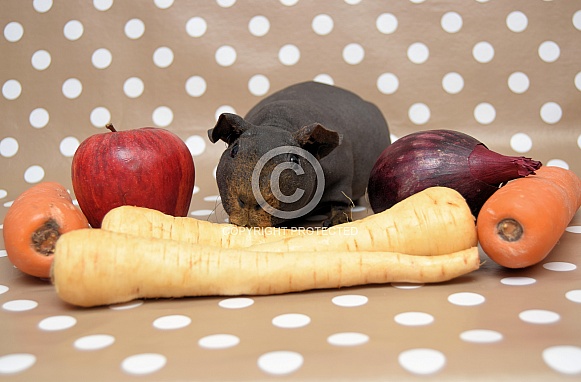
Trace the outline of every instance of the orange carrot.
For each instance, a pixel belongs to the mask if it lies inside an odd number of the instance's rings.
[[[554,247],[577,211],[581,206],[581,179],[571,171],[557,167],[542,167],[533,175],[512,181],[494,193],[484,204],[477,218],[477,229],[479,241],[484,252],[497,263],[508,268],[522,268],[536,264],[543,260]]]
[[[3,235],[8,259],[24,273],[41,278],[49,278],[56,240],[64,233],[73,230],[88,227],[88,221],[79,209],[73,205],[71,197],[63,186],[54,182],[43,182],[31,187],[16,198],[6,215],[4,221]]]
[[[396,282],[437,283],[461,276],[479,268],[480,262],[477,246],[446,255],[419,256],[390,252],[371,251],[283,252],[255,252],[249,249],[228,249],[168,239],[147,238],[99,229],[82,229],[64,234],[57,242],[52,271],[52,281],[59,297],[66,302],[83,307],[112,304],[139,298],[160,298],[221,295],[254,295],[277,294],[315,289]]]

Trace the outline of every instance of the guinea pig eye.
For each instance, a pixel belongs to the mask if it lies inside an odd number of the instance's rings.
[[[235,142],[230,151],[230,155],[232,158],[236,157],[237,153],[238,153],[239,147],[238,142]]]
[[[289,158],[289,162],[297,164],[299,164],[299,157],[295,154],[290,154]]]

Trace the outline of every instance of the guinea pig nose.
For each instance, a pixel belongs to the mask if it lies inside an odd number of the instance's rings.
[[[257,210],[261,209],[260,205],[252,198],[245,196],[241,195],[239,196],[238,196],[237,200],[239,207],[243,209],[250,208]]]

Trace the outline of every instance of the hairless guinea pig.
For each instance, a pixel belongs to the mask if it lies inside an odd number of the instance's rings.
[[[220,116],[214,128],[208,131],[209,139],[214,143],[222,139],[228,146],[221,156],[217,169],[216,178],[222,203],[231,223],[241,226],[254,227],[280,226],[317,208],[330,208],[330,217],[322,223],[326,227],[350,221],[349,208],[353,200],[361,198],[365,193],[370,172],[380,154],[390,143],[390,137],[386,121],[377,107],[352,93],[337,87],[314,82],[305,82],[288,87],[265,98],[250,110],[244,118],[234,114],[225,113]]]

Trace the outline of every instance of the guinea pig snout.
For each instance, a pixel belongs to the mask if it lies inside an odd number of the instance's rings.
[[[261,207],[257,201],[252,197],[245,195],[238,195],[237,200],[238,206],[242,209],[252,210],[257,211],[261,209]]]

